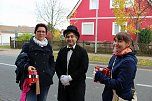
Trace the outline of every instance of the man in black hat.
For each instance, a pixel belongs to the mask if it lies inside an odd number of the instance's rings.
[[[58,101],[85,101],[85,92],[86,86],[85,81],[86,77],[86,73],[88,69],[89,59],[88,60],[88,55],[85,49],[76,44],[79,39],[80,35],[76,27],[72,25],[71,25],[67,27],[67,28],[63,33],[65,40],[67,44],[65,47],[61,48],[58,54],[57,60],[56,61],[56,65],[55,67],[57,75],[59,79],[58,92]]]

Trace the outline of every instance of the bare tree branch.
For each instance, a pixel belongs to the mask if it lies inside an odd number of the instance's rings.
[[[51,27],[54,28],[54,27],[62,25],[64,21],[65,23],[66,19],[66,18],[68,10],[63,7],[59,0],[45,0],[44,2],[39,5],[37,3],[36,9],[37,7],[37,13],[38,19],[46,22],[51,24]]]

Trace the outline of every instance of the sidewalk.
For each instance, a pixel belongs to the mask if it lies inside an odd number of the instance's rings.
[[[111,57],[113,55],[111,54],[96,54],[90,53],[88,54],[92,55],[90,54],[100,56]],[[138,59],[146,59],[147,61],[147,59],[152,61],[152,57],[144,56],[137,56]]]
[[[138,68],[147,69],[152,69],[152,57],[148,56],[150,57],[146,56],[137,56],[138,62],[137,66]],[[113,54],[97,54],[89,53],[89,55],[100,57],[101,57],[109,58],[109,60],[112,55]],[[92,62],[91,60],[91,63],[98,64],[102,64],[98,62]],[[107,64],[108,63],[101,63],[103,64]]]
[[[9,56],[18,55],[20,53],[21,49],[0,49],[0,55],[11,55]],[[99,56],[110,57],[113,55],[109,54],[100,54],[89,53],[90,55]],[[149,59],[147,60],[152,60],[152,57],[141,56],[137,56],[138,59],[147,59],[145,60]],[[57,51],[53,52],[56,53],[57,53]]]
[[[1,49],[0,47],[0,55],[12,56],[16,56],[20,53],[21,49]],[[148,61],[152,61],[152,57],[141,56],[137,56],[138,60],[143,60],[143,62]],[[110,59],[110,57],[113,55],[109,54],[101,54],[87,53],[90,55],[101,57],[100,56],[102,57],[106,57]],[[144,67],[152,69],[152,67],[148,66],[142,66],[143,67]],[[58,51],[54,51],[55,57],[57,55]],[[92,62],[92,61],[89,63],[93,63],[98,64],[98,62]],[[137,66],[140,67],[141,67],[141,66]],[[99,64],[101,64],[100,62]]]
[[[1,49],[0,47],[0,55],[15,56],[16,56],[20,53],[21,49]]]

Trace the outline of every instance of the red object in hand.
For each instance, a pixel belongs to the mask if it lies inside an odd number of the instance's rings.
[[[106,77],[111,77],[111,69],[110,69],[107,67],[96,66],[95,69],[97,71],[101,71],[103,75],[108,76]]]
[[[28,83],[30,87],[32,84],[32,83],[36,83],[38,80],[38,74],[36,70],[31,70],[30,72],[29,70],[28,79]]]

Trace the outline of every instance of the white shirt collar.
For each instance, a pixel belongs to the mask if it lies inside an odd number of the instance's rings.
[[[76,45],[75,43],[72,47],[69,47],[67,44],[67,48],[71,48],[75,49]]]

